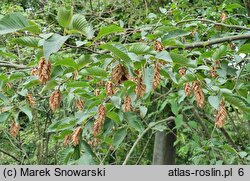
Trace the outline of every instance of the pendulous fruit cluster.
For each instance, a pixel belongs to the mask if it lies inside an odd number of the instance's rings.
[[[159,86],[160,82],[160,66],[158,62],[155,62],[154,73],[153,85],[153,89],[155,89]]]
[[[128,112],[131,111],[131,100],[130,96],[126,96],[124,100],[124,112]]]
[[[137,74],[136,80],[136,84],[137,84],[135,88],[135,91],[137,98],[142,97],[144,94],[146,89],[146,85],[144,84],[143,83],[141,71],[138,71]]]
[[[205,103],[205,99],[201,86],[199,81],[194,81],[192,85],[192,89],[194,92],[195,97],[198,107],[203,108]]]
[[[13,121],[10,128],[10,132],[11,136],[16,137],[19,132],[20,128],[20,124],[14,121]]]
[[[50,78],[51,69],[51,65],[49,61],[46,61],[44,57],[42,57],[39,62],[38,69],[38,75],[39,81],[43,84],[45,84]]]
[[[129,79],[129,75],[127,70],[122,64],[118,64],[117,67],[116,65],[112,71],[111,76],[113,80],[116,84],[120,84]]]
[[[224,126],[227,116],[227,110],[226,110],[224,101],[221,101],[219,108],[216,115],[215,122],[215,126],[218,128],[222,128]]]
[[[28,93],[27,95],[27,99],[30,106],[33,108],[35,107],[36,103],[31,93]]]
[[[155,51],[159,52],[164,50],[164,47],[161,42],[157,41],[155,41],[154,46]]]
[[[60,105],[61,98],[61,94],[59,90],[57,90],[53,92],[50,97],[49,102],[50,107],[53,111],[54,113],[56,110]]]
[[[82,129],[80,126],[76,128],[72,134],[71,139],[74,146],[77,146],[80,142],[80,135],[82,131]]]
[[[77,106],[78,111],[82,111],[84,107],[84,101],[80,100],[82,99],[77,99],[75,102],[76,108]]]
[[[93,129],[92,131],[94,136],[96,137],[101,131],[105,120],[106,114],[106,109],[104,105],[102,104],[101,104],[98,109],[98,118],[96,120],[94,124]]]
[[[112,96],[114,93],[114,85],[111,81],[107,81],[105,85],[106,95],[108,96]]]

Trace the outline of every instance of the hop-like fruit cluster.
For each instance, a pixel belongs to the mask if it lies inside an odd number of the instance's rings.
[[[111,81],[107,81],[109,82],[106,82],[105,87],[107,97],[108,96],[112,96],[114,93],[114,85]]]
[[[187,81],[184,85],[184,91],[186,96],[189,96],[190,95],[192,90],[190,85]]]
[[[27,95],[27,99],[30,106],[33,108],[35,107],[36,103],[31,93],[28,93]]]
[[[83,110],[84,106],[84,101],[80,100],[82,99],[77,99],[75,102],[75,104],[78,110],[81,111]]]
[[[98,88],[94,90],[94,94],[95,96],[99,96],[100,94],[100,90]]]
[[[155,51],[159,52],[164,50],[164,47],[161,42],[157,41],[155,41],[154,46]]]
[[[100,134],[101,131],[105,120],[106,114],[106,109],[104,105],[102,104],[101,104],[98,109],[98,117],[95,122],[93,128],[92,133],[93,131],[93,135],[96,137],[99,133]]]
[[[180,77],[181,76],[184,76],[186,73],[186,68],[182,67],[181,67],[178,72],[179,72]]]
[[[124,100],[124,112],[128,112],[131,111],[131,97],[130,96],[126,96]]]
[[[46,61],[44,57],[42,57],[39,62],[38,69],[38,75],[39,81],[43,84],[45,84],[50,78],[51,69],[51,65],[49,61]]]
[[[80,135],[82,131],[82,129],[80,126],[76,128],[72,134],[71,139],[74,146],[77,146],[80,142]]]
[[[217,72],[216,74],[217,68],[216,66],[212,66],[209,72],[211,77],[214,78],[218,77],[217,76]]]
[[[64,147],[68,146],[72,138],[72,135],[70,134],[66,135],[64,138],[64,142],[63,143]]]
[[[33,76],[37,76],[38,74],[38,69],[36,68],[32,68],[31,72],[29,73]]]
[[[227,116],[227,110],[226,110],[224,101],[223,100],[220,104],[219,108],[216,115],[215,122],[215,126],[218,128],[222,128],[224,126]]]
[[[160,66],[158,62],[155,63],[154,72],[153,87],[153,89],[156,89],[160,83]]]
[[[118,64],[117,67],[116,65],[112,71],[111,76],[113,80],[115,83],[116,84],[120,84],[129,79],[129,75],[127,70],[122,64]]]
[[[135,88],[135,91],[137,98],[140,97],[142,97],[144,94],[146,89],[146,85],[144,83],[143,85],[142,75],[140,71],[137,73],[137,77],[136,80],[137,84]]]
[[[49,100],[49,104],[51,108],[53,111],[54,113],[56,110],[60,105],[61,98],[61,94],[59,90],[54,91],[51,95]]]
[[[20,128],[20,124],[15,122],[16,121],[13,121],[10,128],[10,132],[11,136],[16,137],[19,132]]]
[[[192,89],[194,92],[195,97],[198,107],[203,108],[205,103],[205,99],[201,86],[199,81],[194,81],[192,85]]]

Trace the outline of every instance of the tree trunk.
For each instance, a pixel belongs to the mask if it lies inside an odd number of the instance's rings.
[[[247,10],[248,15],[250,18],[250,0],[244,0],[244,3]]]
[[[172,120],[167,123],[168,126],[171,131],[166,132],[166,131],[161,132],[159,131],[156,132],[154,145],[153,160],[153,165],[174,165],[175,163],[176,149],[175,151],[174,143],[176,140],[176,130],[174,129],[175,125],[175,120]]]

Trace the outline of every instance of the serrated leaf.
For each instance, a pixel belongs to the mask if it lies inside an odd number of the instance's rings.
[[[155,58],[163,60],[167,62],[173,62],[172,59],[167,51],[163,50],[165,51],[158,52],[155,57]]]
[[[248,114],[250,113],[250,105],[244,98],[231,94],[224,94],[225,100],[231,104],[235,106],[245,113]]]
[[[69,35],[67,36],[62,36],[58,34],[53,34],[53,35],[44,41],[44,46],[43,44],[44,51],[44,55],[46,60],[48,60],[50,55],[53,53],[55,53],[59,51],[62,46],[69,37]]]
[[[172,59],[173,63],[178,64],[182,66],[191,67],[195,68],[196,66],[196,62],[189,59],[183,55],[182,54],[178,54],[170,52],[170,55]]]
[[[250,53],[250,43],[242,45],[238,51],[238,53],[246,53],[244,54]]]
[[[31,110],[31,108],[27,105],[24,106],[19,108],[20,110],[28,116],[30,122],[31,121],[32,121],[33,116]]]
[[[146,69],[145,68],[144,81],[144,82],[146,86],[146,93],[148,93],[153,90],[153,86],[154,74],[154,67],[150,67]]]
[[[117,130],[114,135],[113,138],[112,143],[114,147],[114,150],[116,150],[122,142],[126,136],[127,134],[127,130],[126,128],[122,128],[118,130]]]
[[[129,49],[129,52],[132,52],[138,55],[144,55],[150,52],[151,50],[152,52],[152,48],[149,46],[142,43],[135,43],[131,45]]]
[[[129,62],[131,61],[130,57],[128,55],[126,50],[122,45],[118,44],[104,44],[100,46],[100,48],[108,50],[112,52],[114,56],[118,57],[119,58],[128,63]]]
[[[96,38],[97,39],[99,39],[110,34],[121,32],[122,32],[125,30],[119,26],[118,26],[114,24],[106,27],[101,28]]]
[[[106,116],[115,122],[119,125],[121,124],[121,121],[119,116],[116,112],[112,111],[109,112],[108,113],[107,111]]]
[[[22,30],[30,25],[28,21],[22,14],[18,13],[13,13],[5,16],[1,19],[0,20],[0,35],[1,35],[14,32],[21,30]]]
[[[128,123],[129,127],[134,129],[139,132],[141,132],[145,129],[144,128],[143,124],[140,119],[138,119],[137,115],[131,112],[127,112],[124,114],[124,118]]]
[[[41,39],[32,37],[19,37],[21,38],[16,38],[11,41],[20,45],[31,47],[38,48],[38,46],[39,48],[38,43]]]
[[[65,58],[62,58],[55,62],[54,66],[60,65],[68,67],[73,67],[71,68],[77,69],[77,65],[75,61],[74,62],[73,58],[69,57]]]
[[[99,67],[95,66],[92,67],[84,69],[90,74],[88,75],[92,75],[97,76],[106,77],[108,75],[106,71],[103,69]]]
[[[87,21],[85,17],[86,16],[84,16],[80,14],[74,14],[71,23],[71,28],[72,30],[82,34],[86,36],[88,39],[92,39],[94,34],[94,32],[93,28]]]
[[[220,101],[218,96],[209,96],[208,99],[208,101],[213,108],[218,109],[219,107]]]
[[[59,7],[57,16],[57,20],[60,26],[65,27],[69,27],[73,14],[73,8],[71,7],[66,8],[64,7]]]
[[[190,33],[191,32],[180,29],[176,29],[178,30],[174,30],[167,33],[168,34],[163,37],[163,41],[167,40],[168,39],[176,38],[186,36],[190,34]]]
[[[214,61],[218,60],[223,56],[226,54],[227,50],[227,46],[223,45],[221,46],[217,49],[215,51],[212,56],[212,58]]]
[[[81,68],[89,63],[93,62],[92,57],[89,55],[82,55],[77,59],[76,60],[76,61],[78,69],[82,69]]]

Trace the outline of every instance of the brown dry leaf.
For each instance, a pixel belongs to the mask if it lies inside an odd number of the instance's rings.
[[[161,42],[157,41],[155,41],[154,46],[155,51],[159,52],[164,50],[164,47]]]
[[[159,86],[160,82],[160,66],[158,62],[155,63],[154,72],[153,87],[153,89],[155,89]]]
[[[72,135],[71,139],[74,146],[77,146],[80,142],[80,138],[79,137],[82,131],[82,129],[80,126],[76,128],[72,134]]]
[[[109,82],[106,82],[105,87],[107,97],[108,96],[112,96],[114,93],[114,86],[112,82],[111,81],[107,81]]]
[[[44,57],[42,57],[39,62],[38,69],[38,75],[39,81],[43,84],[45,84],[50,78],[51,69],[51,65],[49,61],[46,61]]]
[[[124,112],[128,112],[131,111],[131,100],[130,96],[126,96],[124,102]]]
[[[61,92],[60,94],[59,90],[54,91],[51,95],[49,100],[49,104],[51,108],[53,111],[54,113],[56,110],[60,105],[61,97]]]
[[[222,128],[225,124],[225,122],[227,118],[227,110],[226,110],[224,101],[221,101],[219,108],[216,115],[215,122],[215,126],[218,128]]]
[[[35,107],[36,103],[31,93],[28,93],[27,95],[27,99],[30,106],[33,108]]]
[[[20,127],[19,123],[17,123],[14,121],[13,121],[10,128],[10,134],[14,137],[16,137],[19,132],[20,128]]]

